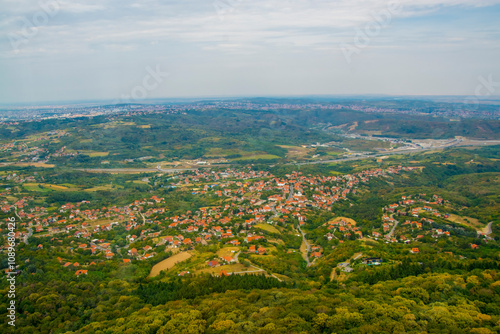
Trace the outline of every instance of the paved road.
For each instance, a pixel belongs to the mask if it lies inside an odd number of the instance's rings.
[[[305,233],[301,230],[300,225],[299,223],[298,225],[298,229],[302,235],[303,239],[304,244],[305,242],[306,248],[306,254],[305,259],[307,263],[307,267],[311,266],[312,265],[310,261],[309,260],[309,255],[308,257],[310,250],[310,245],[307,241],[306,236],[305,238]]]
[[[492,234],[492,227],[493,221],[491,222],[489,222],[485,229],[483,231],[484,235],[488,235]]]
[[[396,220],[394,225],[390,232],[386,235],[385,236],[386,239],[390,239],[392,236],[396,228],[399,223],[400,222]],[[391,218],[393,218],[393,215],[391,215]]]
[[[143,224],[146,224],[146,219],[143,214],[139,211],[139,213],[141,216],[143,220]]]
[[[239,261],[238,257],[241,252],[240,250],[239,252],[235,254],[234,258],[237,263],[239,263]]]
[[[28,227],[27,229],[28,231],[28,233],[24,238],[25,245],[26,243],[28,246],[28,239],[33,235],[33,231],[32,228]]]

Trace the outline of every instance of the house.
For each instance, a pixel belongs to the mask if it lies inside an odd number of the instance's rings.
[[[125,264],[130,263],[131,263],[131,260],[129,259],[123,259],[123,263],[127,263]]]
[[[225,262],[230,263],[235,262],[235,259],[229,256],[223,256],[222,258]]]
[[[419,253],[419,248],[412,248],[410,252],[413,254]]]
[[[75,273],[76,276],[79,276],[83,274],[87,275],[88,270],[77,270]]]
[[[217,261],[213,260],[208,262],[208,266],[212,267],[216,267],[220,265]]]
[[[479,249],[479,246],[475,244],[472,244],[470,245],[472,249]]]
[[[366,258],[362,260],[362,263],[366,265],[379,265],[384,261],[380,258]]]

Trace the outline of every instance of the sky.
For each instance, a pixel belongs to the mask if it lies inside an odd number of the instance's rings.
[[[108,100],[116,102],[136,102],[157,98],[198,97],[329,95],[356,95],[371,94],[394,95],[437,95],[500,96],[500,0],[237,0],[142,0],[0,0],[0,105],[39,103],[48,101],[95,100]]]

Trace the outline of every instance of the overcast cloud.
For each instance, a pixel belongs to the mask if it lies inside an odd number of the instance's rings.
[[[343,0],[282,0],[220,0],[146,1],[108,0],[93,1],[47,0],[38,1],[18,0],[0,0],[0,104],[75,100],[116,99],[142,84],[148,68],[159,67],[170,75],[153,90],[148,90],[148,98],[171,97],[338,94],[445,95],[473,95],[479,76],[491,76],[500,83],[500,0],[419,0],[415,1]]]

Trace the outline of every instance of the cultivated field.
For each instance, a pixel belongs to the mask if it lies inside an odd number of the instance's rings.
[[[339,222],[343,220],[344,221],[347,223],[349,223],[354,226],[357,224],[356,221],[350,218],[344,217],[337,217],[334,219],[330,221],[335,222]]]
[[[278,229],[271,225],[267,224],[256,224],[255,227],[269,232],[271,233],[280,234],[280,231]]]
[[[158,275],[163,270],[167,270],[172,268],[178,263],[184,261],[188,259],[192,256],[189,252],[181,252],[166,259],[162,261],[154,266],[153,267],[149,276],[150,277],[154,277]]]

